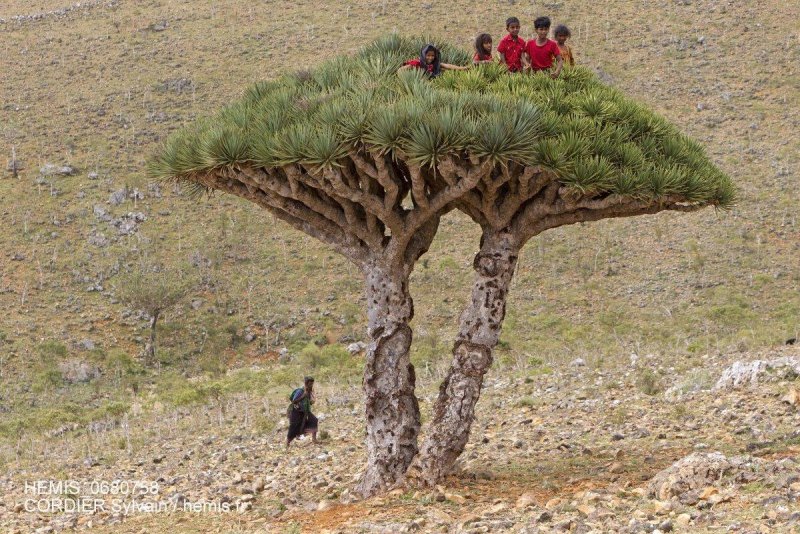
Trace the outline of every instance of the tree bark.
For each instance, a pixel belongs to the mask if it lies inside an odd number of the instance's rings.
[[[466,445],[474,417],[474,409],[480,395],[483,378],[493,362],[493,350],[498,341],[506,308],[506,299],[522,243],[507,231],[496,231],[485,228],[481,241],[481,247],[472,264],[476,273],[470,302],[461,314],[459,330],[453,347],[453,359],[447,376],[440,386],[439,394],[434,407],[431,423],[421,450],[406,474],[406,481],[412,485],[433,486],[446,475]]]
[[[366,497],[389,488],[401,478],[418,451],[417,439],[420,426],[419,405],[414,394],[415,374],[409,353],[413,333],[408,324],[413,316],[413,304],[408,288],[409,269],[402,267],[390,267],[370,262],[365,267],[365,280],[368,315],[368,343],[363,384],[366,402],[367,466],[357,490]]]
[[[146,343],[145,350],[146,365],[151,365],[155,360],[156,327],[157,322],[159,317],[159,313],[157,310],[153,315],[150,322],[150,336],[148,342]]]

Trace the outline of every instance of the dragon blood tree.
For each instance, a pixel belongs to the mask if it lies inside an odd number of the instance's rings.
[[[476,131],[483,144],[498,146],[503,158],[455,203],[482,228],[480,248],[473,261],[475,275],[471,298],[461,314],[450,369],[440,388],[426,438],[404,481],[429,487],[446,474],[466,445],[484,375],[491,365],[505,315],[506,301],[520,249],[533,237],[549,229],[574,223],[647,214],[668,210],[688,212],[711,206],[726,209],[735,201],[735,190],[728,177],[713,165],[700,146],[662,118],[612,88],[600,83],[590,71],[579,68],[565,71],[557,81],[544,74],[496,77],[492,71],[450,72],[436,81],[437,87],[459,94],[478,93],[499,102],[514,102],[521,107],[516,115],[494,115],[488,126]],[[471,166],[464,162],[453,163],[460,174]]]
[[[313,70],[254,85],[238,102],[170,137],[151,165],[151,175],[237,195],[256,203],[286,223],[330,245],[358,266],[364,275],[369,339],[364,375],[367,437],[367,466],[358,489],[366,496],[399,483],[416,457],[409,479],[427,483],[441,477],[466,444],[482,379],[489,365],[504,313],[505,299],[518,251],[529,238],[546,229],[575,222],[655,212],[663,209],[692,210],[707,205],[727,206],[733,197],[730,181],[709,163],[701,150],[658,117],[597,82],[591,73],[578,69],[566,72],[561,79],[510,75],[496,64],[429,80],[416,70],[396,72],[405,59],[416,56],[424,41],[390,36],[373,43],[354,56],[334,58]],[[484,237],[475,264],[477,275],[471,306],[463,313],[451,371],[441,388],[432,425],[419,457],[417,443],[420,424],[414,370],[409,357],[413,309],[408,280],[415,263],[432,242],[442,215],[458,207],[483,226]],[[441,48],[444,63],[467,64],[471,55],[444,44]]]

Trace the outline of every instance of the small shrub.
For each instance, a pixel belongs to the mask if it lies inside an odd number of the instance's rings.
[[[699,340],[694,340],[690,342],[687,346],[686,350],[690,353],[695,354],[702,352],[708,349],[708,341],[704,339],[697,339]]]
[[[225,393],[226,393],[224,385],[220,382],[214,381],[215,382],[204,383],[199,385],[198,388],[202,395],[202,397],[212,400],[214,402],[219,403]]]
[[[102,407],[102,411],[109,416],[116,418],[118,418],[127,413],[130,407],[127,403],[119,401],[111,401]]]
[[[532,356],[528,358],[528,365],[532,367],[539,367],[543,365],[544,364],[544,360],[540,358],[535,356]]]
[[[188,359],[187,355],[171,347],[162,347],[156,354],[156,361],[160,366],[165,367],[180,368],[181,363]]]
[[[335,376],[341,378],[351,377],[361,373],[362,361],[360,357],[351,355],[347,351],[341,344],[333,344],[322,347],[318,347],[314,343],[310,343],[298,354],[298,362],[305,373],[306,368],[323,377]]]
[[[619,406],[611,413],[610,419],[613,424],[620,425],[627,421],[629,417],[629,413],[623,406]]]
[[[529,370],[529,375],[530,377],[542,375],[547,375],[553,372],[552,368],[548,366],[539,366],[541,367],[536,367]]]
[[[264,393],[269,388],[271,380],[277,372],[272,376],[267,372],[263,370],[256,370],[245,368],[229,373],[222,381],[222,387],[226,393]]]
[[[222,352],[214,353],[208,353],[203,355],[197,359],[197,366],[200,371],[212,377],[218,377],[224,374],[227,369],[225,362],[221,356]]]
[[[224,327],[224,331],[226,335],[229,348],[235,348],[244,341],[244,337],[242,333],[241,321],[237,319],[230,319]]]
[[[686,404],[675,404],[672,411],[672,414],[675,419],[681,419],[685,418],[688,414],[688,410]]]
[[[127,353],[124,351],[118,349],[110,352],[105,359],[106,365],[112,370],[120,372],[121,374],[128,375],[140,374],[144,373],[144,367],[137,361]]]
[[[38,346],[38,351],[43,361],[61,360],[65,358],[68,354],[66,346],[55,341],[44,341]]]
[[[51,390],[62,385],[63,381],[63,376],[57,364],[62,361],[67,357],[68,353],[66,346],[58,342],[49,340],[42,343],[36,348],[40,356],[34,363],[33,367],[32,388],[34,392],[39,393]]]
[[[655,395],[662,391],[662,389],[659,378],[651,369],[646,369],[640,373],[637,379],[636,384],[637,388],[646,395]]]
[[[254,425],[254,429],[257,433],[262,434],[268,434],[274,431],[276,426],[276,422],[271,418],[262,415],[255,417]]]
[[[201,388],[196,385],[191,383],[182,376],[175,373],[169,372],[161,375],[156,385],[156,392],[158,399],[174,406],[184,406],[199,403],[205,400],[205,395]]]
[[[322,356],[320,348],[313,343],[308,343],[301,351],[298,356],[298,362],[304,367],[316,370],[322,366]]]
[[[75,403],[65,402],[55,407],[45,408],[34,410],[25,416],[26,421],[24,427],[33,431],[44,431],[52,429],[65,424],[74,423],[87,423],[90,419],[89,415],[84,407]]]
[[[312,336],[308,334],[305,330],[297,329],[293,329],[285,333],[285,338],[284,343],[291,354],[297,354],[305,348],[312,340]]]
[[[105,359],[105,364],[116,385],[138,391],[140,382],[145,373],[145,369],[138,361],[122,350],[113,350]]]
[[[440,260],[439,265],[439,270],[444,271],[451,270],[457,270],[459,267],[456,261],[450,256],[446,256]]]
[[[303,377],[302,373],[290,367],[281,367],[273,370],[270,375],[270,382],[278,386],[290,388],[300,380],[301,381]]]
[[[701,368],[697,368],[689,371],[686,376],[680,379],[671,390],[673,390],[680,394],[685,394],[710,389],[714,382],[714,380],[709,371]]]
[[[55,364],[56,363],[43,363],[38,366],[38,370],[34,373],[32,388],[34,392],[39,393],[51,390],[60,386],[63,384],[63,377],[61,372]]]
[[[330,439],[330,433],[326,430],[321,430],[318,435],[318,439],[322,441],[325,441]]]

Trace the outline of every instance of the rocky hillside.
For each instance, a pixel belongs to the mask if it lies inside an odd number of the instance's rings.
[[[275,5],[269,2],[110,1],[6,0],[0,8],[5,77],[0,77],[0,240],[0,458],[3,493],[0,524],[18,532],[75,527],[112,531],[420,531],[710,531],[727,530],[790,532],[797,527],[797,374],[753,362],[799,357],[785,342],[800,334],[800,228],[796,186],[800,149],[800,56],[797,3],[694,0],[631,2],[540,2],[361,1]],[[595,69],[601,78],[657,110],[701,142],[740,189],[740,202],[731,212],[648,216],[559,229],[536,238],[521,257],[497,361],[486,387],[461,473],[436,492],[396,494],[354,502],[348,491],[363,461],[358,357],[345,349],[362,338],[364,323],[358,273],[335,254],[240,200],[219,196],[197,199],[171,184],[147,183],[145,161],[169,132],[229,102],[252,82],[349,52],[387,31],[439,34],[468,48],[476,32],[489,31],[498,42],[509,14],[520,16],[527,37],[534,17],[545,13],[571,27],[578,61]],[[429,408],[447,361],[451,336],[468,290],[478,232],[464,217],[452,214],[413,276],[415,350],[423,412]],[[19,508],[27,480],[154,481],[159,492],[148,502],[233,503],[234,513],[31,513]],[[119,285],[144,262],[196,279],[192,294],[166,314],[160,326],[158,360],[145,366],[140,358],[149,317],[120,301]],[[287,391],[310,369],[320,378],[326,438],[321,445],[283,452],[282,415]],[[751,385],[747,373],[760,371],[770,378]]]
[[[365,460],[359,388],[323,388],[317,411],[324,437],[317,446],[303,439],[287,453],[283,443],[287,424],[278,416],[281,406],[270,408],[259,402],[238,402],[226,412],[200,407],[140,417],[136,427],[96,429],[89,454],[57,435],[43,462],[0,480],[4,495],[0,520],[14,532],[47,532],[73,528],[105,532],[215,531],[306,532],[710,532],[735,529],[742,532],[795,532],[800,526],[800,395],[796,378],[800,372],[800,349],[788,349],[703,358],[702,371],[680,372],[647,356],[631,355],[627,368],[603,372],[577,359],[564,368],[496,369],[489,375],[469,444],[457,470],[443,485],[430,492],[396,490],[382,497],[360,502],[349,491]],[[23,480],[49,480],[58,473],[85,485],[82,497],[99,499],[106,508],[92,513],[28,513],[25,498],[48,502],[56,496],[27,491]],[[135,491],[119,484],[119,494],[91,483],[114,480],[145,483]],[[280,421],[268,430],[250,425],[260,412]],[[125,439],[137,439],[142,432],[152,437],[125,455]],[[434,395],[430,390],[421,401],[426,414]],[[665,379],[653,380],[653,370],[663,370]],[[227,512],[212,507],[231,506]]]

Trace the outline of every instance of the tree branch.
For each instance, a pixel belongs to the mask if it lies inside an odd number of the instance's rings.
[[[329,245],[357,265],[361,267],[368,252],[365,246],[352,236],[346,233],[340,228],[331,224],[326,218],[315,212],[300,202],[280,195],[275,192],[261,188],[249,187],[242,181],[220,175],[216,171],[194,176],[194,181],[213,189],[221,190],[241,197],[253,202],[266,209],[276,217],[286,222],[298,230],[312,236]]]
[[[431,215],[438,212],[450,203],[458,199],[465,193],[475,187],[481,179],[492,170],[492,162],[487,159],[468,170],[456,163],[451,156],[439,163],[440,172],[452,172],[461,178],[452,185],[448,185],[437,192],[429,199],[427,208],[414,210],[407,219],[405,229],[412,232],[416,230],[429,219]]]
[[[409,164],[408,167],[411,179],[412,193],[412,198],[415,205],[415,209],[427,210],[429,207],[427,185],[420,166],[416,164]]]
[[[657,201],[642,199],[631,199],[626,201],[624,196],[610,200],[609,197],[600,201],[587,200],[571,211],[558,212],[555,210],[542,216],[540,210],[533,210],[523,214],[514,221],[513,232],[525,241],[546,230],[560,226],[582,222],[596,221],[601,219],[627,217],[648,214],[652,214],[668,210],[673,211],[690,212],[702,209],[706,205],[689,203],[680,198],[670,197]],[[538,212],[538,217],[534,216]]]
[[[278,176],[274,170],[265,171],[249,167],[241,167],[238,173],[230,177],[239,180],[247,186],[270,192],[278,196],[289,198],[302,203],[310,210],[319,214],[328,219],[329,223],[338,227],[346,234],[351,234],[365,243],[372,243],[376,242],[376,237],[369,234],[365,221],[355,216],[355,212],[347,206],[343,205],[346,201],[342,201],[327,193],[322,186],[321,181],[315,178],[309,171],[303,172],[302,168],[292,165],[288,165],[281,169],[285,174],[290,187]],[[228,172],[237,172],[232,170]]]
[[[403,225],[403,221],[393,209],[387,209],[384,200],[369,191],[368,182],[363,180],[360,188],[356,189],[348,186],[341,170],[337,168],[328,168],[323,173],[323,177],[332,188],[332,192],[364,207],[365,210],[379,219],[394,232],[400,231]]]
[[[399,199],[400,188],[394,179],[393,180],[386,166],[382,156],[378,155],[373,155],[374,164],[371,163],[358,152],[354,150],[349,153],[354,164],[358,171],[372,179],[377,181],[384,190],[383,202],[384,210],[393,212],[399,207],[400,197]]]

